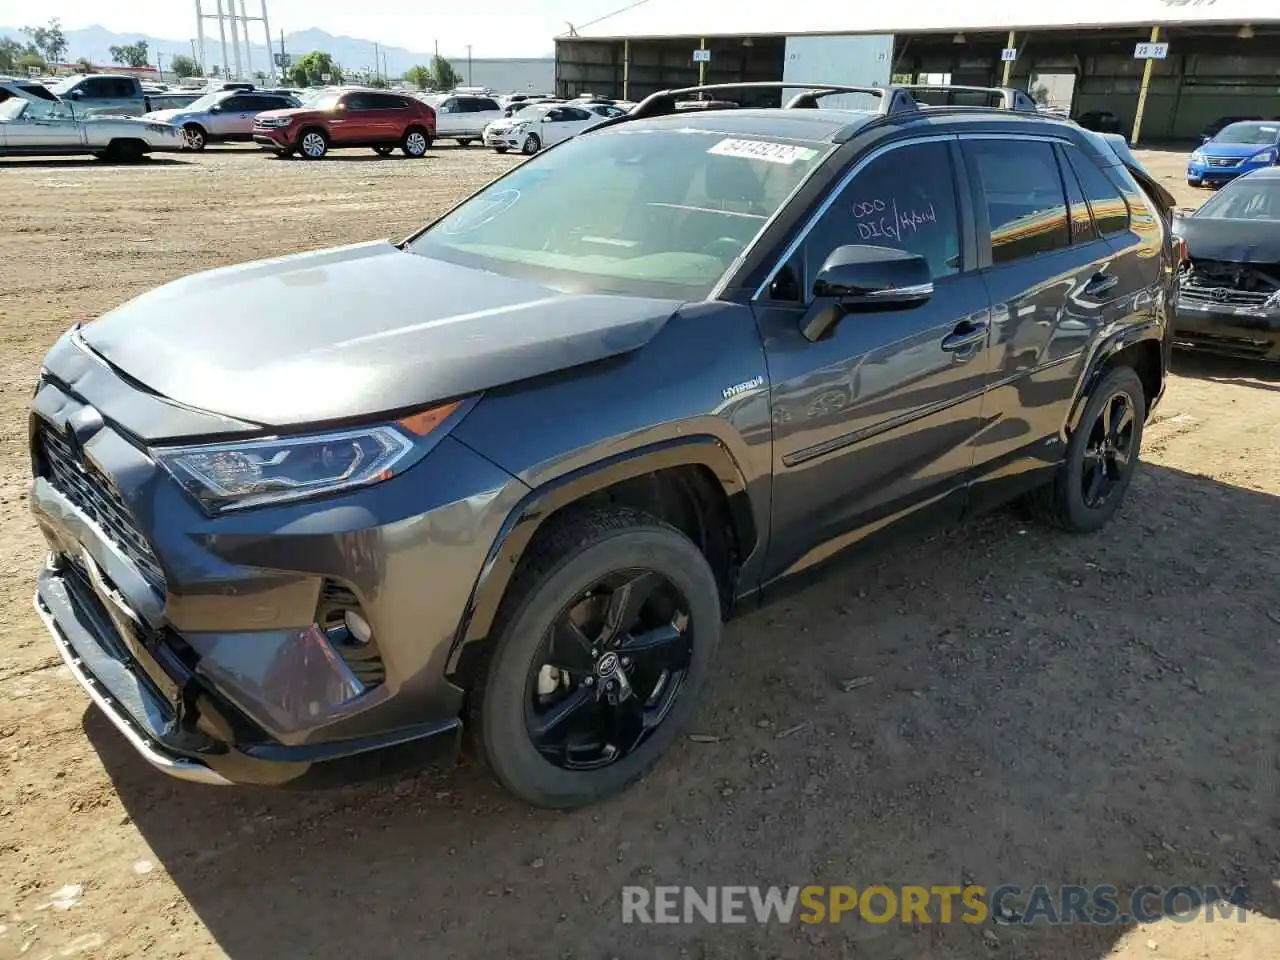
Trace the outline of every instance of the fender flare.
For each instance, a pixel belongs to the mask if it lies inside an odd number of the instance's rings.
[[[1161,389],[1169,373],[1169,352],[1172,342],[1159,325],[1149,324],[1135,327],[1127,327],[1098,343],[1091,358],[1085,366],[1071,411],[1065,423],[1062,440],[1066,442],[1079,426],[1081,419],[1096,386],[1101,379],[1108,364],[1117,354],[1129,348],[1148,341],[1154,344],[1160,352],[1161,362]]]
[[[461,619],[446,666],[446,676],[457,675],[464,662],[464,652],[487,639],[508,586],[522,557],[544,522],[558,510],[589,495],[635,477],[674,467],[701,466],[710,470],[725,492],[740,556],[749,556],[760,541],[743,471],[728,448],[713,435],[695,435],[635,448],[557,477],[534,488],[510,511],[488,552]]]

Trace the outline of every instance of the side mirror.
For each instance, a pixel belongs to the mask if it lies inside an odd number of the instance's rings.
[[[72,91],[68,94],[68,98],[74,100],[81,99],[83,95],[83,91],[77,89]]]
[[[833,251],[815,277],[813,291],[814,301],[801,322],[802,334],[811,341],[819,340],[833,328],[845,314],[910,309],[927,302],[933,295],[931,270],[925,258],[891,248],[866,245],[845,245]]]
[[[222,107],[215,104],[209,108],[209,113],[213,114],[222,112]]]

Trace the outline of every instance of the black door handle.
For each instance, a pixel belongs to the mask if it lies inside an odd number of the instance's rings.
[[[1119,277],[1101,272],[1096,272],[1084,289],[1085,295],[1097,297],[1109,293],[1117,287],[1120,281]]]
[[[941,349],[948,352],[956,352],[982,343],[987,337],[988,325],[986,321],[972,321],[966,320],[957,325],[953,332],[941,341]]]

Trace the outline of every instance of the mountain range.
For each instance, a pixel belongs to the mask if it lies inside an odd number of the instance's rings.
[[[96,65],[105,66],[111,63],[109,48],[143,40],[147,42],[153,65],[157,53],[162,54],[166,64],[175,55],[192,56],[192,44],[188,41],[159,38],[142,33],[117,33],[97,25],[79,29],[64,30],[68,43],[68,60],[88,59]],[[375,42],[346,36],[335,36],[316,28],[284,34],[284,48],[295,59],[312,50],[328,51],[338,65],[353,69],[374,67]],[[415,52],[401,47],[378,45],[379,56],[385,56],[385,70],[391,76],[400,76],[414,64],[429,64],[433,53]],[[215,24],[211,24],[212,30],[205,33],[206,67],[221,61],[221,47]],[[268,63],[268,50],[263,44],[252,44],[252,60],[254,70],[264,70]],[[0,27],[0,37],[9,37],[23,42],[27,39],[18,28]],[[444,54],[459,69],[466,58]],[[273,45],[272,53],[280,50],[278,39]],[[233,58],[228,35],[228,59]]]

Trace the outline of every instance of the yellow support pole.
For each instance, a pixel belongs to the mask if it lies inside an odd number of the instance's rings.
[[[622,98],[625,102],[630,100],[629,91],[630,56],[630,42],[628,38],[624,42],[624,56],[623,71],[622,94]]]
[[[1010,82],[1011,70],[1013,66],[1013,61],[1005,61],[1003,65],[1003,73],[1002,86],[1008,87]],[[1016,36],[1015,32],[1011,30],[1008,34],[1007,44],[1007,48],[1015,48]]]
[[[1155,60],[1151,58],[1146,58],[1131,138],[1131,145],[1136,146],[1139,141],[1142,122],[1151,78]],[[1152,26],[1150,38],[1152,43],[1158,42],[1160,37],[1160,26]]]
[[[699,66],[699,86],[705,85],[706,65],[706,61],[700,61]],[[707,49],[705,37],[700,39],[700,49],[704,50]]]

